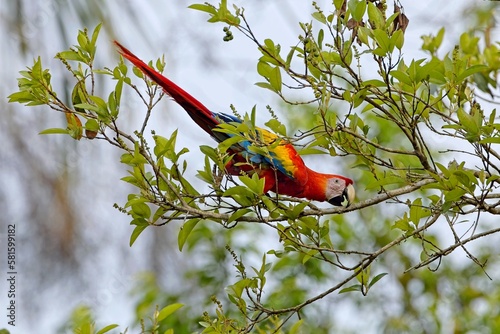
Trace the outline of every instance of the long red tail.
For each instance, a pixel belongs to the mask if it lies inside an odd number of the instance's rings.
[[[149,66],[141,60],[130,51],[115,40],[114,43],[119,49],[120,54],[131,62],[152,80],[163,88],[166,93],[175,100],[178,104],[184,108],[192,119],[204,130],[208,133],[213,136],[213,128],[219,124],[213,113],[200,102],[173,82]]]

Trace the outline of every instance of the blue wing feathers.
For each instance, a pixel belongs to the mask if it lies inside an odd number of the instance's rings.
[[[275,152],[269,150],[269,156],[265,156],[251,151],[249,147],[252,143],[249,141],[243,141],[238,143],[240,154],[251,163],[260,164],[265,164],[270,165],[289,177],[293,177],[293,173],[286,168]],[[235,122],[240,123],[243,121],[235,116],[222,113],[213,113],[214,117],[221,123],[226,123]],[[214,139],[220,142],[230,137],[230,134],[212,131]]]

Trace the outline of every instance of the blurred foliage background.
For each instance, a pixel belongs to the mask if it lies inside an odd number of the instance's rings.
[[[119,179],[126,173],[117,162],[119,153],[108,146],[89,141],[75,142],[61,136],[39,136],[37,132],[49,127],[64,126],[64,115],[57,120],[42,108],[30,109],[7,103],[5,96],[16,90],[16,74],[40,54],[53,74],[52,82],[58,91],[70,96],[62,66],[52,56],[71,45],[78,29],[103,23],[99,46],[108,57],[96,60],[101,67],[114,62],[118,56],[109,41],[117,39],[148,59],[167,54],[167,72],[172,79],[182,78],[182,85],[215,110],[227,110],[230,102],[247,111],[254,105],[279,104],[275,96],[254,86],[257,81],[255,66],[258,54],[248,40],[238,36],[230,43],[222,42],[222,29],[205,23],[206,16],[186,8],[190,3],[183,1],[147,1],[19,0],[7,2],[1,8],[0,55],[4,65],[0,69],[0,142],[0,219],[2,227],[14,223],[17,227],[19,270],[19,325],[13,333],[33,333],[33,323],[40,332],[66,332],[73,310],[82,304],[91,308],[98,323],[114,323],[138,329],[137,319],[149,316],[156,306],[179,302],[187,304],[170,323],[180,333],[193,332],[204,311],[216,308],[209,297],[218,292],[217,298],[224,300],[223,290],[235,275],[234,262],[225,245],[257,267],[261,257],[258,243],[268,243],[259,226],[251,225],[229,230],[210,224],[199,228],[182,254],[177,251],[177,226],[148,229],[132,248],[127,247],[131,229],[126,217],[113,208],[113,203],[122,203],[130,189]],[[462,253],[454,254],[435,271],[424,269],[403,273],[420,254],[419,247],[399,247],[384,256],[378,266],[390,273],[367,297],[350,294],[330,296],[306,310],[316,333],[342,332],[433,333],[494,333],[500,329],[498,237],[494,236],[475,247],[476,257],[488,260],[488,276]],[[455,1],[452,8],[438,6],[432,1],[402,3],[411,21],[405,38],[416,42],[404,50],[417,59],[422,35],[433,33],[445,25],[448,46],[455,44],[464,27],[479,29],[498,11],[493,2]],[[261,37],[273,37],[284,44],[298,34],[297,22],[310,20],[311,6],[261,0],[243,4],[255,30]],[[328,285],[328,276],[321,267],[298,267],[284,259],[273,264],[279,278],[267,298],[275,298],[278,307]],[[389,231],[384,217],[366,217],[359,213],[356,224],[334,224],[335,245],[340,249],[369,244],[380,247],[395,237],[397,231]],[[192,124],[179,124],[173,110],[154,115],[155,128],[170,132],[177,127],[187,128]],[[198,145],[211,139],[188,129],[181,137],[181,145],[193,148],[190,154],[196,159]],[[294,128],[302,119],[291,117],[289,128]],[[126,109],[133,110],[137,102],[128,100]],[[129,112],[127,121],[133,129],[134,116]],[[291,286],[304,288],[288,295]],[[428,232],[440,237],[439,229]],[[397,216],[397,209],[386,212]],[[107,87],[97,87],[105,92]]]

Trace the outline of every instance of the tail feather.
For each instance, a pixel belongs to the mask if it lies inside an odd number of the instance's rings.
[[[214,114],[200,102],[173,82],[149,66],[130,51],[115,40],[114,44],[118,47],[120,54],[131,62],[152,80],[163,88],[166,94],[167,94],[186,110],[190,117],[205,131],[212,136],[214,135],[213,128],[219,124]]]

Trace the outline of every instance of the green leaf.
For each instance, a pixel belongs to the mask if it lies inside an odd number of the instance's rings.
[[[362,290],[362,285],[358,284],[348,287],[343,289],[339,291],[339,295],[340,294],[348,292],[358,291],[361,292]]]
[[[486,71],[490,68],[486,65],[479,64],[477,65],[473,65],[465,70],[457,76],[457,81],[460,82],[462,81],[469,76],[470,76],[476,73],[484,71]]]
[[[274,92],[275,92],[275,90],[272,85],[266,82],[258,82],[256,83],[255,84],[255,85],[260,87],[263,88],[268,89]]]
[[[395,46],[398,50],[401,50],[404,44],[404,35],[403,31],[398,29],[393,34],[390,39],[391,45]]]
[[[348,2],[348,7],[351,12],[351,17],[358,22],[361,22],[366,11],[367,1],[365,0],[352,0]]]
[[[400,176],[396,176],[394,175],[392,176],[386,176],[382,177],[378,180],[375,180],[367,185],[366,188],[368,190],[372,190],[377,189],[384,186],[395,184],[400,184],[404,182],[404,181]]]
[[[170,140],[162,136],[156,135],[153,138],[155,142],[154,153],[157,158],[160,158],[164,156],[168,151],[172,151],[174,150],[175,140]],[[175,130],[172,135],[176,135],[177,131],[178,130]]]
[[[314,12],[313,14],[312,12],[312,17],[319,21],[320,22],[324,24],[326,24],[327,23],[326,18],[324,14],[320,12]]]
[[[488,137],[490,138],[486,138],[479,141],[480,144],[489,144],[487,143],[496,144],[500,144],[500,137]]]
[[[81,55],[77,52],[73,50],[69,50],[65,51],[59,52],[57,56],[63,59],[68,60],[83,62],[84,60]]]
[[[324,30],[322,29],[320,29],[318,33],[317,42],[320,50],[321,48],[322,50],[323,46],[322,44],[324,37]]]
[[[163,320],[170,315],[185,305],[181,304],[182,303],[175,303],[170,305],[169,305],[160,310],[158,316],[158,321],[162,321]]]
[[[134,229],[131,235],[129,244],[130,246],[131,247],[135,242],[138,237],[149,225],[145,224],[140,224],[142,225],[137,225]]]
[[[251,178],[245,175],[239,177],[239,180],[247,186],[254,194],[258,195],[262,195],[263,193],[265,183],[265,179],[260,179],[257,173],[254,173]]]
[[[326,153],[324,150],[316,148],[306,147],[308,148],[306,148],[299,150],[298,151],[299,155],[303,156],[306,155],[324,154]]]
[[[282,135],[282,136],[286,136],[286,129],[285,125],[276,119],[273,118],[264,124],[267,126],[276,133]]]
[[[116,117],[118,114],[117,102],[116,101],[114,92],[111,92],[108,97],[108,104],[110,112],[110,114],[114,117]]]
[[[132,214],[134,217],[138,217],[142,218],[147,219],[151,216],[151,210],[149,206],[145,203],[143,202],[139,202],[141,203],[136,203],[132,205],[131,206]]]
[[[285,64],[287,69],[290,67],[292,59],[293,59],[294,54],[297,49],[296,47],[291,47],[291,48],[287,56]]]
[[[110,325],[109,325],[96,332],[96,334],[102,334],[106,333],[115,328],[119,326],[116,324],[112,324]]]
[[[442,42],[445,33],[445,29],[443,26],[438,32],[435,38],[435,44],[436,50],[438,49]]]
[[[123,79],[119,79],[118,81],[117,79],[117,85],[116,83],[114,94],[115,92],[115,97],[117,105],[119,105],[120,104],[123,87],[124,80]]]
[[[179,251],[183,251],[182,250],[186,242],[189,235],[190,235],[194,228],[200,220],[199,218],[194,218],[189,220],[185,223],[183,225],[180,229],[178,236],[178,243]]]
[[[57,128],[51,128],[44,130],[39,133],[40,134],[69,134],[69,131],[67,129]]]
[[[359,27],[358,28],[358,36],[357,36],[360,42],[364,45],[368,45],[368,37],[371,36],[372,36],[371,31],[372,30],[366,27],[361,26]]]
[[[230,223],[237,220],[248,213],[252,212],[252,210],[248,208],[244,208],[236,211],[228,218],[227,223]]]
[[[345,1],[346,0],[333,0],[333,3],[336,9],[336,10],[340,10],[342,7]]]
[[[154,223],[159,219],[163,216],[162,215],[166,213],[167,211],[166,209],[160,206],[161,207],[158,207],[154,214],[152,219],[152,223]]]
[[[97,120],[93,119],[88,119],[85,124],[85,129],[88,130],[98,132],[99,130],[99,124]]]
[[[399,17],[400,13],[401,12],[396,12],[387,18],[385,25],[386,30],[392,31],[391,27],[395,19]],[[395,32],[394,30],[393,33]],[[400,30],[399,28],[398,30]]]
[[[412,83],[416,83],[420,82],[422,75],[421,77],[419,69],[421,68],[420,64],[422,63],[424,59],[421,59],[417,60],[412,60],[406,71]]]
[[[403,218],[398,219],[391,227],[391,229],[398,229],[404,232],[409,232],[414,230],[414,228],[409,222],[408,214],[409,213],[405,212]]]
[[[423,41],[422,49],[425,50],[429,51],[433,56],[439,48],[441,46],[445,31],[444,27],[442,27],[438,32],[436,36],[435,37],[431,35],[421,37]]]
[[[268,64],[269,63],[263,61],[259,61],[257,65],[257,71],[260,75],[269,80],[269,78],[271,75],[272,70],[272,66]]]
[[[307,251],[304,255],[302,259],[302,264],[304,264],[318,253],[318,250],[314,249],[310,249],[312,250]]]
[[[21,92],[16,92],[8,96],[9,100],[8,101],[9,103],[16,102],[21,103],[21,104],[30,102],[34,101],[34,97],[33,94],[28,91],[19,91]]]
[[[375,29],[384,29],[385,27],[385,20],[383,15],[381,11],[376,7],[374,3],[370,2],[368,2],[368,16],[371,23],[373,24]]]
[[[144,73],[141,70],[134,66],[132,69],[132,71],[136,77],[140,78],[141,79],[145,78],[144,77]]]
[[[272,91],[279,92],[281,91],[282,84],[282,81],[280,69],[278,66],[274,67],[263,61],[259,61],[257,65],[257,72],[262,76],[268,80],[270,85]],[[268,88],[270,87],[266,87],[264,88]]]
[[[454,202],[458,200],[464,195],[468,192],[464,189],[460,188],[455,188],[445,193],[445,201],[448,202]]]
[[[82,49],[86,49],[87,43],[88,43],[88,39],[84,32],[80,30],[77,36],[77,40],[79,44],[79,45]]]
[[[192,4],[189,8],[205,12],[211,15],[208,21],[212,23],[217,22],[224,22],[230,25],[236,26],[240,24],[240,19],[229,11],[227,7],[227,0],[221,0],[218,8],[215,7],[208,4]],[[239,10],[236,10],[236,15],[238,15]]]
[[[95,112],[99,120],[108,123],[111,121],[111,115],[108,109],[108,105],[107,104],[101,97],[97,96],[89,96],[89,99],[93,102],[94,102],[95,107],[93,108],[87,108],[83,107],[80,105],[77,106],[86,109],[91,110]]]
[[[193,4],[189,6],[188,7],[188,8],[196,10],[201,11],[214,15],[217,13],[216,8],[210,5],[200,4]]]
[[[466,139],[470,141],[471,142],[475,142],[479,140],[480,139],[479,134],[480,136],[480,124],[477,124],[477,122],[475,118],[461,108],[460,107],[457,111],[457,116],[462,126],[466,133]]]
[[[201,145],[200,147],[200,151],[205,155],[211,158],[211,160],[215,160],[215,162],[218,158],[217,150],[214,147],[206,145]]]
[[[421,219],[430,215],[430,210],[427,209],[423,207],[422,202],[422,198],[418,198],[413,201],[413,202],[410,207],[410,211],[409,218],[411,222],[413,222],[417,228]]]
[[[251,190],[245,186],[235,186],[224,191],[223,196],[231,197],[241,205],[244,206],[249,206],[253,204],[255,197],[255,193]]]
[[[371,281],[369,284],[368,288],[370,288],[382,278],[387,275],[389,274],[387,273],[383,273],[376,275]]]
[[[95,46],[96,44],[99,33],[102,26],[102,23],[99,23],[94,29],[94,30],[92,34],[91,41],[90,40],[91,45]]]
[[[381,29],[375,29],[373,31],[372,30],[373,36],[379,47],[379,48],[373,51],[376,55],[383,56],[393,51],[393,45],[391,48],[391,45],[389,37],[387,32]]]
[[[384,81],[376,79],[373,79],[369,80],[363,81],[365,87],[373,86],[374,87],[385,87],[386,85],[386,83]],[[392,72],[391,73],[392,75]]]
[[[358,281],[358,282],[362,284],[362,286],[367,286],[369,277],[370,275],[371,267],[369,266],[365,268],[361,270],[360,270],[356,277]]]
[[[285,213],[286,217],[292,220],[296,220],[302,213],[309,203],[307,202],[302,202],[290,208]]]
[[[83,109],[85,110],[97,112],[98,111],[98,107],[94,105],[87,103],[78,103],[80,104],[75,104],[74,107],[76,109]]]
[[[460,37],[460,47],[465,55],[476,55],[478,51],[478,47],[479,37],[475,36],[473,36],[468,32],[464,32]]]
[[[226,139],[218,145],[219,148],[221,152],[226,152],[227,150],[240,142],[247,140],[243,137],[239,135],[235,135]],[[218,160],[213,160],[216,161]]]
[[[226,290],[228,294],[228,295],[236,297],[241,298],[244,289],[250,285],[252,280],[248,278],[245,278],[238,281],[234,284],[227,287]]]
[[[147,162],[146,158],[140,153],[140,147],[138,142],[135,142],[134,145],[134,152],[131,159],[130,160],[126,162],[122,160],[122,162],[124,162],[132,166],[140,166],[146,164]],[[121,156],[123,157],[127,155],[125,154]]]
[[[288,332],[288,334],[293,334],[302,333],[301,328],[304,322],[304,319],[301,319],[296,322],[296,323],[291,326]]]

